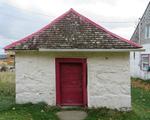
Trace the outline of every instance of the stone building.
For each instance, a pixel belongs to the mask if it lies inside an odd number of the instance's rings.
[[[131,107],[130,83],[129,62],[129,55],[130,51],[139,50],[141,49],[141,46],[131,41],[125,39],[115,34],[110,32],[101,26],[97,24],[89,19],[83,16],[71,8],[70,10],[65,13],[40,30],[20,40],[5,47],[6,51],[16,51],[16,103],[25,103],[29,102],[36,103],[41,101],[53,106],[77,106],[100,107],[116,108],[121,110],[124,109],[129,110]]]

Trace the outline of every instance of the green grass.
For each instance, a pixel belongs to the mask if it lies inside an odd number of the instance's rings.
[[[100,108],[98,109],[91,109],[87,110],[88,116],[85,120],[140,120],[138,115],[133,111],[127,112],[121,112],[117,110],[112,110],[105,108]]]
[[[18,105],[14,105],[9,108],[10,109],[5,110],[0,113],[0,120],[58,120],[57,116],[54,114],[60,109],[53,107],[51,107],[43,103],[34,104],[28,103],[29,104]]]
[[[32,104],[30,103],[21,105],[17,104],[15,104],[15,77],[14,73],[9,73],[5,72],[7,73],[0,73],[0,120],[58,120],[58,118],[55,113],[61,110],[60,108],[54,107],[49,106],[43,103],[36,104]],[[149,86],[150,82],[137,79],[134,79],[132,83],[132,92],[131,90],[132,96],[132,111],[128,112],[122,112],[115,110],[111,110],[106,108],[92,109],[75,108],[73,109],[72,108],[68,109],[62,109],[64,110],[83,110],[87,112],[88,114],[87,118],[84,120],[150,120],[150,88]]]
[[[10,96],[14,96],[15,94],[15,73],[13,72],[0,72],[0,95]]]
[[[15,100],[15,73],[11,72],[0,72],[0,111],[2,111],[6,109],[7,109],[14,104]]]
[[[135,113],[139,116],[141,120],[150,120],[150,91],[147,91],[143,89],[139,88],[133,88],[132,91],[132,99],[133,99],[132,103],[133,111],[135,111]]]

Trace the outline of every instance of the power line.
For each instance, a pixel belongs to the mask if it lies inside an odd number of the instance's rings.
[[[136,23],[136,21],[100,21],[100,23],[110,23],[115,24],[116,23],[117,24],[122,23],[123,24]],[[44,14],[40,12],[31,11],[29,10],[20,8],[23,10],[25,11],[23,12],[28,12],[29,11],[30,13],[34,13],[35,14],[44,16],[50,18],[51,18],[53,17],[46,14]],[[6,4],[10,6],[12,6],[17,9],[21,9],[17,7],[17,6],[4,2],[4,4]],[[14,15],[14,17],[15,17],[15,16]]]
[[[12,14],[2,13],[0,13],[1,14],[3,14],[4,15],[12,18],[15,19],[19,18],[24,20],[27,21],[38,22],[40,22],[35,20],[22,16],[16,16]],[[0,10],[0,12],[1,12],[1,11]]]
[[[111,21],[113,22],[109,21],[108,22],[106,21],[100,21],[100,23],[124,23],[128,24],[131,23],[135,23],[135,21]]]
[[[106,23],[119,24],[127,24],[134,23],[135,25],[136,21],[100,21],[100,23]],[[20,16],[16,16],[11,14],[3,13],[0,13],[6,15],[4,16],[9,16],[15,18],[20,17],[18,18],[24,19],[29,21],[38,22],[36,21],[35,20],[24,17]]]

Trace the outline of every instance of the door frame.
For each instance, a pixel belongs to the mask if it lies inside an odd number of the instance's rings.
[[[83,91],[82,89],[83,94],[82,92],[83,96],[83,106],[85,106],[86,108],[87,104],[87,59],[85,58],[55,58],[55,62],[56,78],[56,104],[57,106],[61,106],[61,87],[60,89],[61,85],[60,70],[60,64],[63,63],[81,63],[82,65],[82,76],[83,74],[82,81],[82,87]]]

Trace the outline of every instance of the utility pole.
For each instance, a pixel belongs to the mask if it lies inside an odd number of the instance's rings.
[[[141,18],[139,18],[139,33],[138,31],[139,37],[139,43],[141,46]]]

